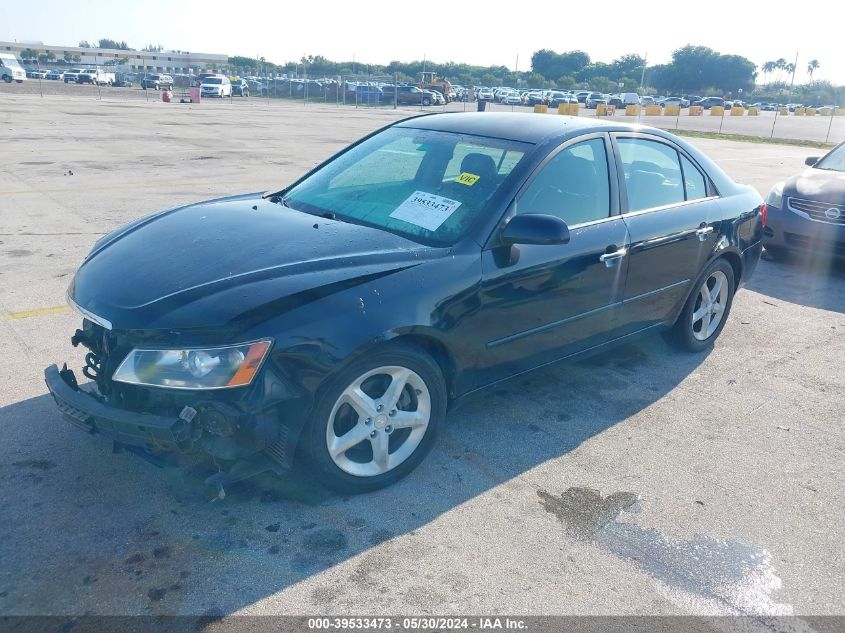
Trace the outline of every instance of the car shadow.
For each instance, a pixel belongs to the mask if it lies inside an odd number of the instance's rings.
[[[129,454],[111,454],[107,442],[83,434],[61,419],[49,395],[40,396],[0,408],[0,428],[7,439],[0,451],[0,522],[6,527],[0,543],[0,615],[154,614],[221,615],[244,609],[338,565],[350,565],[350,582],[377,590],[389,581],[381,576],[392,559],[401,560],[408,552],[402,543],[420,529],[471,500],[490,493],[492,503],[503,494],[496,488],[550,460],[566,459],[570,452],[651,405],[672,390],[703,362],[708,353],[684,354],[670,349],[659,336],[649,336],[583,360],[545,368],[472,396],[451,412],[432,453],[409,477],[388,489],[359,496],[338,496],[323,489],[298,472],[282,479],[262,475],[230,489],[223,500],[189,474],[157,469]],[[294,603],[274,603],[274,612],[333,612],[356,606],[345,604],[334,580],[310,589]],[[422,579],[427,591],[453,591]],[[410,612],[418,604],[411,593],[405,601]]]
[[[826,258],[804,256],[797,254],[791,254],[782,261],[774,261],[764,256],[746,287],[750,290],[780,300],[815,308],[843,313],[845,309],[845,261]]]

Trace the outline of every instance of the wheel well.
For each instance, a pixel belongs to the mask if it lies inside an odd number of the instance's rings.
[[[734,275],[734,279],[735,289],[739,286],[742,274],[742,262],[740,256],[737,254],[732,252],[728,252],[721,255],[719,258],[726,259],[733,269]]]
[[[440,368],[446,383],[447,391],[450,398],[454,395],[453,388],[456,371],[456,366],[454,358],[448,349],[443,343],[432,337],[418,334],[410,334],[400,336],[391,340],[391,342],[402,343],[408,344],[418,348],[430,355]]]

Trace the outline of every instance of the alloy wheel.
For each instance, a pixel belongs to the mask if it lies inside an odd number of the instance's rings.
[[[729,284],[726,274],[720,270],[714,270],[701,285],[691,318],[692,334],[699,341],[707,340],[718,328],[724,316],[729,292]]]
[[[391,471],[412,455],[424,438],[431,418],[431,395],[423,379],[411,369],[399,366],[383,366],[368,371],[353,381],[339,396],[332,409],[327,423],[326,444],[331,459],[344,472],[361,477],[372,477]]]

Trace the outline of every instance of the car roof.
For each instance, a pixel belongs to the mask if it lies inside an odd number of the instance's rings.
[[[395,125],[402,127],[432,130],[498,138],[537,144],[544,141],[565,138],[592,131],[619,131],[634,130],[654,132],[663,135],[660,131],[642,126],[578,117],[551,115],[535,115],[531,113],[485,112],[470,112],[468,113],[443,113],[423,115],[404,120]]]

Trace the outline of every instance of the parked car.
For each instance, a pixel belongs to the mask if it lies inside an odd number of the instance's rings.
[[[45,79],[50,80],[61,80],[63,77],[63,72],[59,70],[50,70],[45,74]]]
[[[83,70],[76,75],[76,82],[82,84],[107,85],[113,85],[115,78],[114,73],[104,71],[98,68],[89,68]]]
[[[128,87],[132,86],[132,80],[133,76],[131,74],[123,73],[116,73],[114,81],[112,85],[116,87]]]
[[[649,96],[642,96],[640,99],[640,105],[645,106],[654,105],[657,103],[653,97]]]
[[[576,100],[580,103],[586,103],[587,98],[591,95],[591,91],[587,90],[581,90],[574,93]]]
[[[26,77],[34,79],[43,79],[46,77],[47,71],[38,69],[26,69]]]
[[[165,74],[154,74],[145,74],[140,81],[140,85],[143,90],[150,89],[158,90],[165,89],[172,90],[174,83],[172,76]]]
[[[482,88],[478,91],[477,100],[488,101],[493,100],[494,98],[493,91],[488,88]]]
[[[603,104],[609,104],[609,95],[603,93],[593,92],[588,95],[585,101],[585,107],[589,109],[595,109],[598,105]]]
[[[355,89],[352,99],[355,103],[366,105],[378,105],[392,103],[394,99],[394,92],[384,92],[379,86],[361,85]]]
[[[724,107],[725,103],[724,99],[717,97],[707,97],[693,103],[693,105],[700,106],[706,110],[716,106]]]
[[[782,259],[790,252],[799,252],[826,259],[845,259],[845,155],[845,143],[839,145],[822,157],[815,156],[806,158],[807,168],[801,173],[775,185],[769,193],[764,206],[764,222],[763,243],[768,254],[774,259]]]
[[[416,86],[404,85],[396,87],[395,95],[397,104],[402,105],[419,105],[428,106],[434,103],[433,95],[420,89]]]
[[[78,74],[84,70],[82,69],[70,69],[70,70],[63,72],[63,79],[64,83],[76,83],[77,78]]]
[[[220,98],[232,96],[232,86],[229,77],[220,74],[203,77],[201,80],[200,93],[202,97],[218,97]]]
[[[249,97],[249,86],[247,81],[243,79],[236,79],[231,82],[231,90],[233,96]]]
[[[449,407],[461,398],[529,370],[629,341],[631,336],[664,329],[678,348],[699,353],[714,344],[728,318],[734,294],[753,274],[761,249],[760,197],[753,188],[736,184],[697,148],[663,130],[585,118],[533,117],[516,113],[444,113],[401,120],[351,146],[276,193],[241,195],[188,205],[142,218],[98,240],[74,275],[66,297],[85,317],[71,341],[87,349],[85,374],[94,382],[79,385],[73,371],[53,365],[45,370],[46,383],[62,415],[80,429],[151,460],[183,454],[213,458],[217,473],[208,482],[223,490],[235,480],[269,469],[281,473],[299,463],[326,486],[359,493],[391,484],[415,468],[431,448]]]
[[[553,108],[558,108],[562,104],[577,104],[579,103],[577,99],[573,94],[557,92],[550,97],[549,106]]]
[[[432,89],[427,89],[422,92],[430,94],[432,104],[437,105],[445,105],[446,103],[445,97],[439,91]]]
[[[252,80],[247,80],[248,88],[251,93],[259,94],[263,95],[268,91],[268,87],[266,83],[259,80],[254,80],[250,79]]]
[[[503,97],[502,103],[506,105],[523,105],[522,97],[518,92],[514,92],[508,94]]]
[[[689,101],[681,97],[670,96],[660,101],[660,105],[664,106],[669,106],[676,105],[686,109],[689,105]]]

